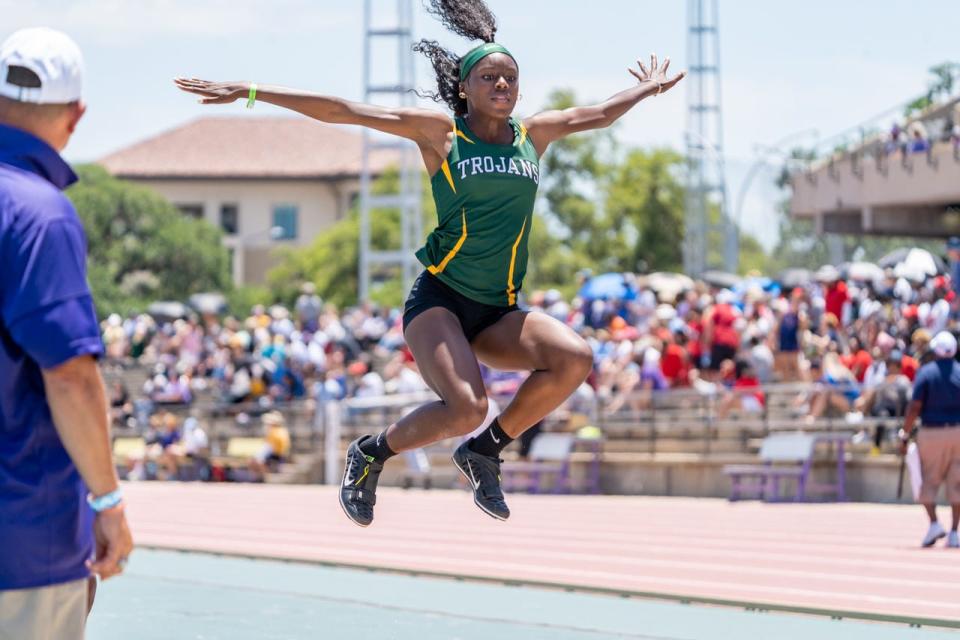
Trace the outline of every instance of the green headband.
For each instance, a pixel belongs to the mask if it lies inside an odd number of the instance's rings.
[[[516,60],[506,47],[496,43],[486,43],[475,48],[470,51],[461,58],[460,67],[460,82],[464,81],[474,66],[483,58],[493,53],[502,53],[512,58],[516,64]]]

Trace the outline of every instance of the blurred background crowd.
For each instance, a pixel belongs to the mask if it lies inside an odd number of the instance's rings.
[[[950,240],[947,261],[922,249],[900,249],[877,263],[850,263],[815,271],[791,270],[773,278],[710,272],[696,282],[678,273],[581,275],[578,296],[565,300],[558,290],[532,291],[526,296],[526,309],[542,311],[566,323],[587,340],[595,353],[593,374],[571,400],[583,414],[641,413],[650,408],[656,394],[681,391],[712,397],[720,419],[733,412],[762,412],[770,385],[795,387],[794,415],[810,423],[828,414],[855,425],[865,417],[902,415],[917,368],[934,357],[929,344],[935,333],[958,329],[957,280],[950,272],[960,252],[960,241]],[[289,434],[279,435],[284,416],[274,409],[297,405],[310,417],[319,401],[427,392],[403,338],[400,309],[366,305],[342,310],[323,301],[308,282],[293,307],[256,305],[244,316],[229,315],[222,305],[201,299],[192,305],[157,304],[149,313],[124,318],[113,314],[102,323],[108,369],[127,373],[113,378],[110,392],[116,427],[146,435],[160,476],[176,470],[176,458],[193,455],[208,446],[202,423],[204,414],[228,413],[241,425],[253,425],[260,416],[270,449],[250,453],[254,472],[289,454]],[[490,395],[507,398],[523,380],[523,374],[484,371]],[[878,448],[885,434],[879,429],[872,435]]]

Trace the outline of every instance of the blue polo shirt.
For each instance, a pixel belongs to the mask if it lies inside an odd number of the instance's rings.
[[[100,355],[102,351],[99,329],[86,277],[86,239],[75,209],[60,191],[77,180],[76,175],[53,148],[34,136],[16,128],[0,125],[0,590],[39,587],[87,577],[85,562],[93,553],[92,512],[85,501],[86,488],[58,436],[49,410],[40,368],[52,368],[82,354]]]
[[[949,425],[960,425],[960,364],[952,359],[939,359],[928,363],[919,369],[915,380],[912,399],[923,403],[920,417],[924,428],[934,428]]]
[[[955,293],[960,297],[960,260],[952,261],[951,268],[951,280],[953,287]]]

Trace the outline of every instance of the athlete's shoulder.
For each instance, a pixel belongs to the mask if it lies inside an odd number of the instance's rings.
[[[511,118],[511,122],[513,125],[517,134],[517,146],[521,148],[528,147],[535,159],[539,159],[539,151],[531,135],[530,129],[525,119]]]
[[[468,144],[477,144],[477,140],[474,139],[474,134],[469,129],[464,119],[460,117],[456,117],[453,121],[453,127],[452,134],[457,138],[453,141],[459,144],[462,141]]]

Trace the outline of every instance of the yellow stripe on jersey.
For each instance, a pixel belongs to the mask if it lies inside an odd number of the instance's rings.
[[[449,165],[447,160],[444,160],[441,166],[441,169],[453,192],[456,193],[456,188],[454,183]]]
[[[459,129],[454,126],[454,130],[457,136],[461,138],[471,144],[475,144],[473,140],[472,140],[468,137]]]
[[[520,130],[521,136],[520,135],[519,145],[523,145],[527,137],[527,130],[525,126],[524,126],[522,122],[518,122]]]
[[[435,275],[443,271],[461,248],[467,238],[467,225],[465,211],[465,207],[462,210],[462,232],[460,237],[455,245],[445,257],[438,266],[429,265],[428,270],[431,274]]]
[[[517,249],[522,239],[526,223],[526,217],[519,233],[512,247],[512,251],[508,274],[508,286],[506,291],[508,298],[508,304],[512,305],[516,303],[516,297],[515,288],[513,283]]]

